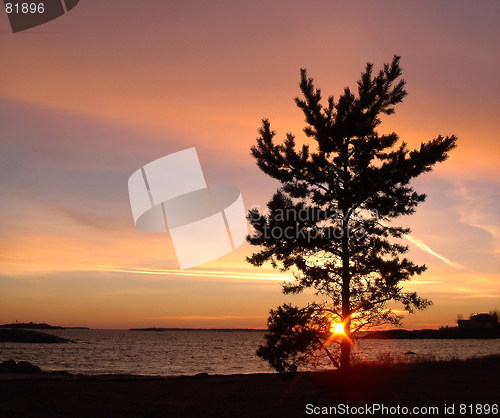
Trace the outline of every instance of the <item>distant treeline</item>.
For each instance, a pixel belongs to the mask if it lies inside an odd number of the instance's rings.
[[[443,327],[438,330],[398,330],[400,329],[393,330],[369,332],[359,338],[374,339],[475,339],[473,338],[482,339],[500,338],[500,328],[488,329],[482,328],[472,329],[467,329],[455,327]]]

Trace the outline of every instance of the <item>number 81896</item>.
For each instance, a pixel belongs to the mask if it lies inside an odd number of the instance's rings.
[[[33,14],[37,13],[41,14],[45,12],[45,7],[44,3],[30,3],[24,2],[26,3],[5,3],[5,9],[7,14],[15,13],[16,14],[29,14],[27,13]]]

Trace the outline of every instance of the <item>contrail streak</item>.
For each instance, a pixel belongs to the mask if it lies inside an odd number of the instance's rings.
[[[410,235],[405,234],[402,236],[408,240],[413,243],[419,248],[424,251],[436,257],[455,269],[463,269],[464,267],[459,264],[456,263],[437,253],[433,250],[422,240],[418,238],[414,237]]]
[[[403,234],[403,237],[414,244],[419,248],[424,251],[434,256],[447,264],[452,267],[456,269],[464,269],[463,266],[450,260],[434,251],[422,240],[411,235],[407,234]],[[379,221],[381,225],[386,227],[390,227],[387,223]]]

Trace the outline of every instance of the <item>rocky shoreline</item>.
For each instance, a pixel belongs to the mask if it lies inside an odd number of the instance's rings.
[[[347,373],[338,370],[321,372],[300,372],[286,379],[276,373],[240,375],[208,375],[168,377],[105,375],[100,376],[70,375],[7,373],[0,374],[0,416],[13,418],[28,417],[119,417],[123,418],[144,417],[294,417],[307,416],[307,408],[336,408],[340,405],[354,407],[378,404],[394,408],[437,407],[441,413],[434,416],[443,416],[443,408],[453,407],[457,413],[462,404],[498,405],[500,355],[482,358],[397,365],[365,365],[355,366]],[[371,414],[375,416],[389,416],[385,414]]]

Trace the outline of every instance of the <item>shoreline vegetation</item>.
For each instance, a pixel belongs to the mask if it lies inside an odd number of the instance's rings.
[[[443,327],[439,329],[427,329],[417,330],[395,329],[366,332],[359,335],[354,339],[491,339],[500,338],[500,328],[490,329],[475,328],[466,329],[455,327]],[[200,331],[223,332],[267,332],[263,329],[232,328],[228,329],[220,328],[160,328],[152,327],[150,328],[135,328],[129,329],[129,331],[152,332],[177,331]]]
[[[358,338],[363,339],[491,339],[500,338],[500,328],[492,329],[486,329],[476,328],[464,329],[456,327],[446,327],[438,330],[431,329],[417,330],[394,329],[382,331],[374,331],[363,334]]]
[[[132,375],[57,375],[45,373],[32,374],[0,373],[0,391],[2,398],[0,405],[0,416],[13,417],[35,416],[40,417],[65,417],[112,416],[129,417],[152,416],[186,417],[190,416],[221,417],[231,416],[248,417],[304,416],[306,405],[325,407],[335,407],[341,404],[352,406],[378,403],[388,406],[412,407],[417,406],[435,406],[441,408],[454,404],[456,409],[462,404],[494,404],[500,391],[500,382],[496,373],[500,366],[500,355],[464,360],[434,361],[400,365],[378,363],[354,365],[348,372],[338,370],[328,371],[300,372],[285,378],[276,373],[239,375],[209,375],[205,373],[193,376],[163,377],[153,377]]]

